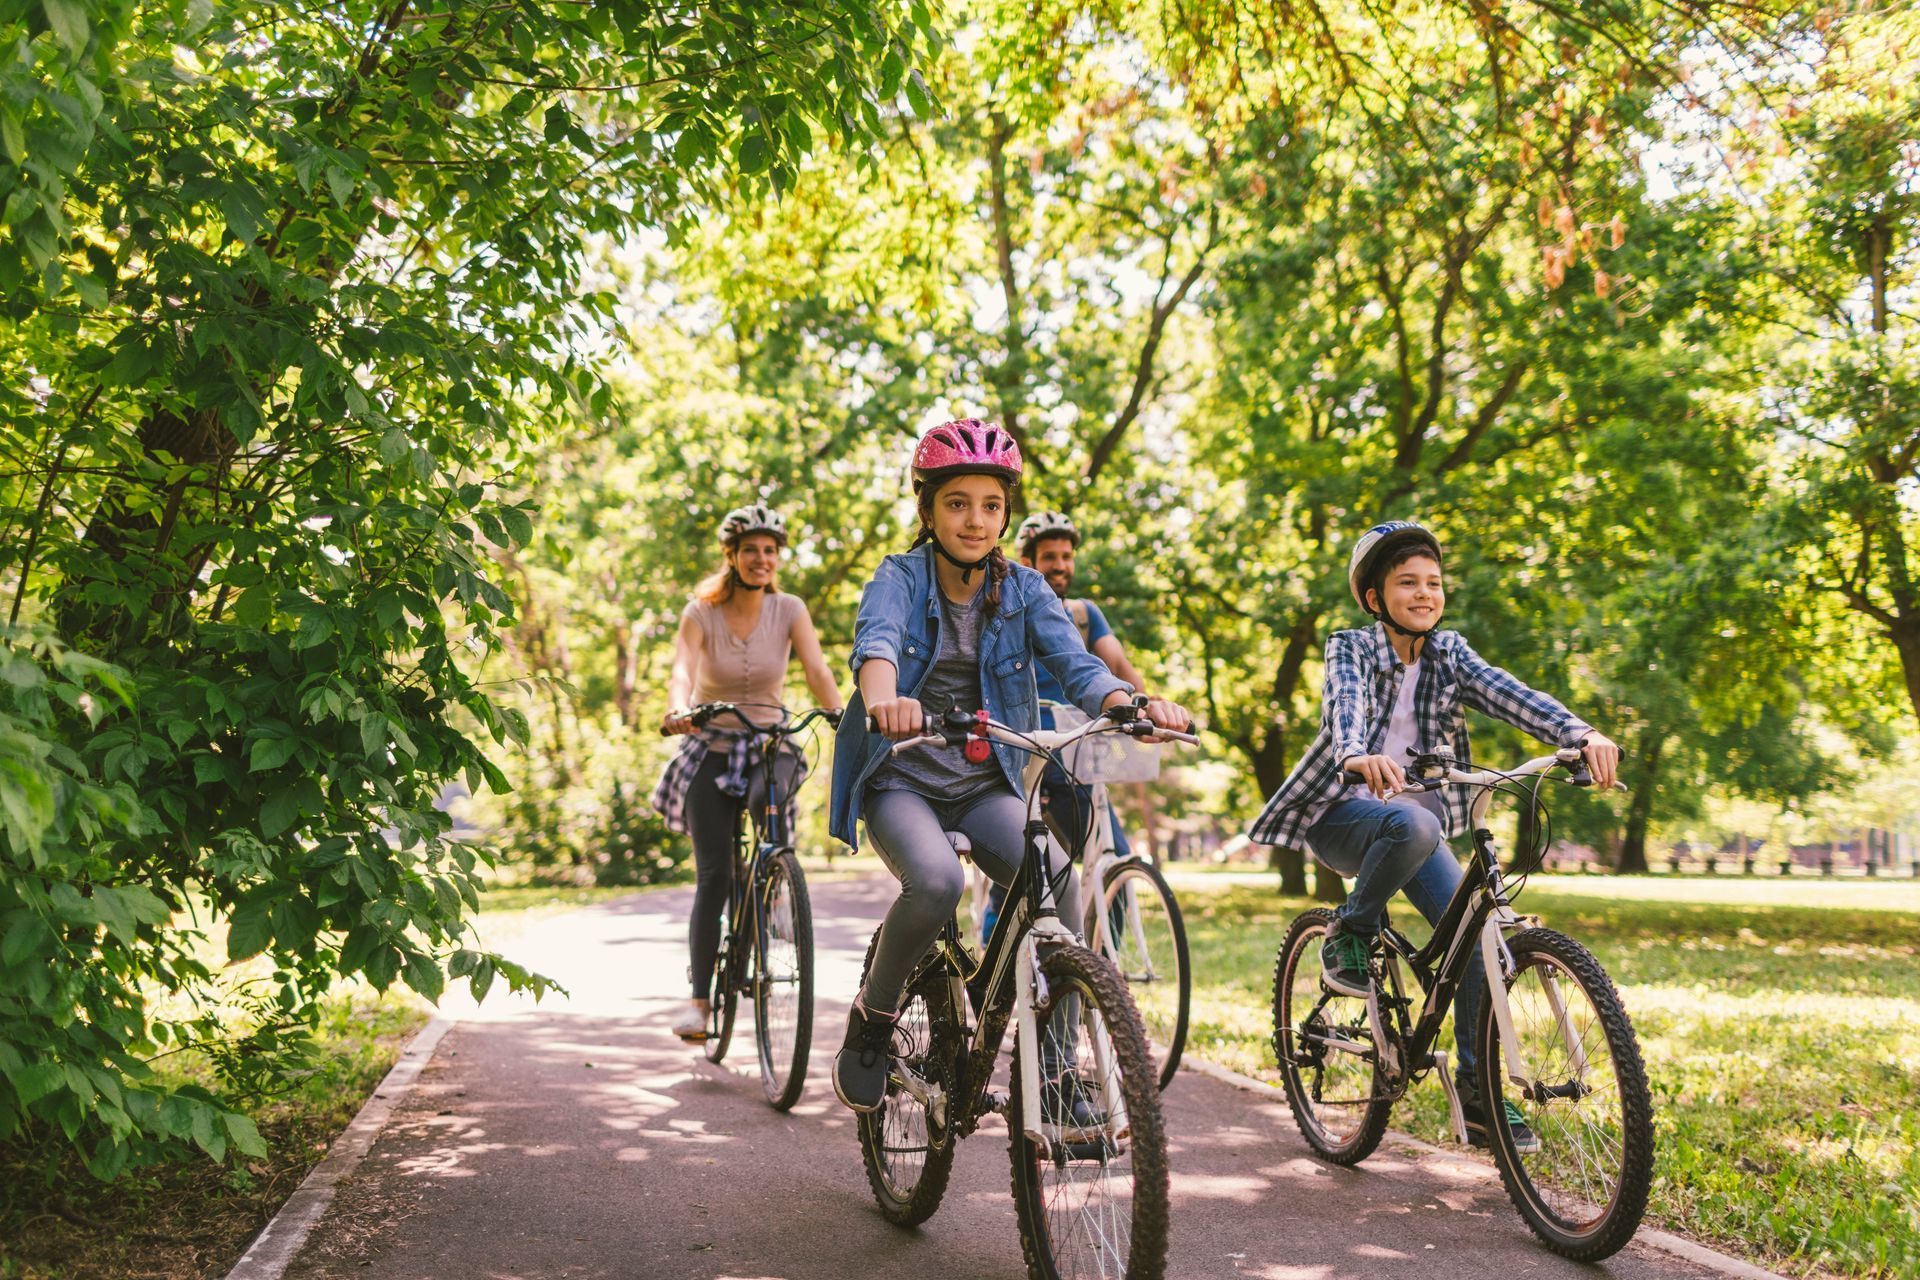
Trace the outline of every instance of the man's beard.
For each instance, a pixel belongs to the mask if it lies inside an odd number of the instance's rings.
[[[1073,573],[1069,571],[1054,570],[1044,574],[1049,585],[1056,593],[1059,598],[1066,599],[1073,580]]]

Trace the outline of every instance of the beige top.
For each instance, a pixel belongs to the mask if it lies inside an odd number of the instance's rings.
[[[690,601],[683,614],[702,628],[704,643],[692,698],[696,704],[716,701],[779,705],[792,648],[791,637],[794,624],[805,611],[805,605],[795,594],[769,594],[763,603],[755,629],[744,639],[734,633],[720,607],[697,599]],[[771,723],[779,717],[771,711],[749,710],[747,714],[757,723]],[[713,728],[727,727],[717,720]]]

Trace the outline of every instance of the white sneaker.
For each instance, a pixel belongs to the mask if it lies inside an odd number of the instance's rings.
[[[690,1001],[681,1020],[673,1029],[673,1033],[682,1040],[695,1043],[702,1042],[708,1038],[709,1008],[701,1002]]]

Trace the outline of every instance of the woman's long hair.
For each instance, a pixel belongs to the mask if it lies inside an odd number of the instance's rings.
[[[999,612],[1001,583],[1010,571],[1011,566],[997,542],[989,554],[987,566],[988,580],[984,589],[986,593],[985,601],[989,614]],[[932,519],[933,505],[938,491],[947,482],[943,480],[923,485],[917,496],[917,508],[921,527],[908,550],[917,549],[934,538]],[[1011,484],[1001,479],[1002,492],[1009,505],[1009,513],[1003,520],[1002,538],[1010,521]]]
[[[734,548],[728,547],[721,565],[718,570],[701,580],[694,589],[694,597],[714,607],[726,604],[740,587],[741,580],[731,557]],[[777,570],[765,589],[769,596],[779,593]]]

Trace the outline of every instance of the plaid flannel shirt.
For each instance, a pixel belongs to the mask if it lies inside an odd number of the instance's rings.
[[[739,799],[748,795],[750,777],[759,757],[754,734],[709,728],[698,734],[688,735],[662,772],[652,796],[652,804],[672,832],[687,834],[686,803],[694,778],[710,751],[726,750],[726,767],[715,783],[722,792]],[[793,832],[796,818],[795,799],[809,770],[805,754],[784,741],[781,750],[799,762],[783,806],[786,831]]]
[[[1333,802],[1350,794],[1350,784],[1342,780],[1341,762],[1353,756],[1377,753],[1382,747],[1405,668],[1395,653],[1382,623],[1369,628],[1336,632],[1326,643],[1322,722],[1316,738],[1250,828],[1250,840],[1263,844],[1305,849],[1305,833]],[[1472,767],[1465,712],[1468,706],[1513,725],[1556,747],[1576,747],[1592,729],[1554,698],[1529,687],[1508,672],[1484,661],[1458,632],[1435,632],[1423,647],[1414,705],[1418,750],[1449,746],[1459,767]],[[1470,789],[1452,785],[1441,792],[1443,825],[1448,839],[1465,833],[1470,815]]]

